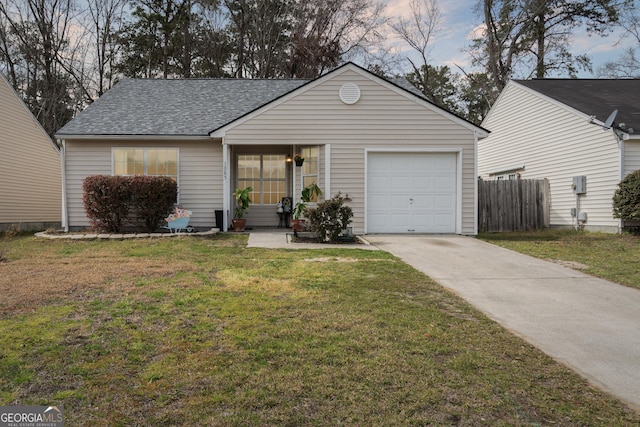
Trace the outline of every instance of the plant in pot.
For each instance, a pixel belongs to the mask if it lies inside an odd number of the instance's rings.
[[[292,214],[293,218],[291,222],[294,233],[296,233],[303,230],[304,219],[300,219],[307,207],[309,202],[323,194],[321,190],[316,183],[312,183],[307,186],[302,190],[300,199],[299,200],[294,207]]]
[[[244,231],[246,224],[246,219],[242,217],[248,209],[251,203],[250,194],[253,190],[251,186],[243,189],[235,189],[234,195],[237,205],[234,211],[234,218],[232,221],[233,229],[237,232]]]

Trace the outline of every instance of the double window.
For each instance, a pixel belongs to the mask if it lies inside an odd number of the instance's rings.
[[[253,191],[251,195],[253,204],[270,205],[276,205],[286,194],[286,156],[277,154],[257,154],[253,155],[238,155],[237,182],[238,188],[252,187]]]
[[[139,175],[158,175],[167,176],[178,181],[178,148],[113,148],[113,174],[126,176]]]

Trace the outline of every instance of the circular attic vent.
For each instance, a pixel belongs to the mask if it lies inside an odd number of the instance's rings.
[[[342,85],[339,91],[339,95],[342,102],[349,105],[354,104],[360,99],[360,90],[358,86],[354,83],[346,83]]]

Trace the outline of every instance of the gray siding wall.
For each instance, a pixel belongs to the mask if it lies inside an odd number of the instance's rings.
[[[143,148],[148,147],[170,147],[179,149],[179,202],[185,208],[194,212],[189,224],[198,227],[215,227],[215,211],[223,208],[222,153],[221,141],[213,140],[186,141],[182,140],[168,141],[99,140],[67,140],[66,145],[66,171],[69,226],[73,228],[82,228],[90,225],[82,203],[82,185],[84,178],[90,175],[112,175],[112,147]]]
[[[354,211],[354,232],[361,233],[365,231],[365,150],[378,148],[417,149],[460,148],[462,152],[462,234],[473,234],[475,230],[475,141],[474,132],[440,111],[404,95],[402,90],[388,87],[352,70],[347,69],[286,101],[250,118],[243,123],[227,131],[224,141],[231,145],[321,145],[330,144],[330,186],[331,196],[338,192],[349,195],[352,200],[350,205]],[[347,82],[357,83],[361,92],[361,99],[351,106],[342,103],[338,95],[340,87]],[[321,188],[326,189],[326,185],[322,171],[320,179]],[[325,151],[321,150],[320,164],[323,169]]]
[[[576,206],[576,198],[571,187],[573,176],[585,175],[587,179],[587,194],[581,197],[581,210],[588,213],[587,228],[607,230],[616,230],[620,223],[612,216],[612,197],[620,177],[620,150],[618,142],[611,131],[606,132],[599,126],[588,124],[588,119],[511,81],[483,124],[492,134],[479,142],[478,165],[478,174],[486,179],[494,172],[518,165],[525,165],[524,170],[520,171],[522,179],[537,179],[548,178],[550,183],[551,199],[550,221],[552,226],[572,226],[570,209]]]
[[[61,221],[61,203],[62,199],[61,162],[59,154],[48,136],[31,113],[2,76],[0,76],[0,148],[2,152],[2,166],[0,170],[2,185],[0,192],[0,228],[21,224],[22,229],[45,227],[45,223],[59,226]]]

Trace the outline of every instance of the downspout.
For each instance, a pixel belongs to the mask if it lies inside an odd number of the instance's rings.
[[[220,232],[226,232],[229,228],[230,197],[230,182],[229,155],[229,151],[228,144],[225,143],[223,138],[223,203],[223,230],[220,230]]]
[[[62,201],[61,206],[62,210],[61,215],[61,225],[65,233],[69,231],[68,216],[67,193],[66,170],[66,142],[63,138],[62,140],[57,140],[61,143],[59,145],[60,149],[59,150],[61,162],[61,168],[62,190]]]
[[[625,176],[625,166],[624,162],[625,154],[625,150],[624,135],[627,134],[618,135],[614,130],[613,132],[620,145],[619,171],[620,172],[619,181],[620,183]],[[618,234],[622,234],[624,224],[624,220],[620,218],[618,221]]]
[[[474,195],[474,227],[473,232],[476,237],[478,234],[479,206],[478,185],[478,133],[474,131]],[[462,161],[462,159],[459,160]]]

